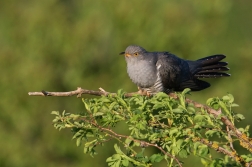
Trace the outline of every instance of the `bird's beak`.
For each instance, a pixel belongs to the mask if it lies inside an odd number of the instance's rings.
[[[122,52],[118,55],[126,55],[124,56],[129,57],[130,55],[130,54],[123,52]]]

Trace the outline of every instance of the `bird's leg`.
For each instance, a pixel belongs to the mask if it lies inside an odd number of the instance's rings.
[[[139,94],[143,94],[143,90],[139,87],[138,88],[138,92]]]
[[[139,87],[138,88],[138,92],[140,95],[144,95],[149,96],[148,94],[149,94],[146,90]]]
[[[138,87],[138,93],[142,95],[148,96],[149,97],[154,95],[154,94],[150,92],[146,89],[141,89],[143,88]]]
[[[156,95],[153,93],[149,93],[151,92],[146,91],[146,96],[150,97]]]

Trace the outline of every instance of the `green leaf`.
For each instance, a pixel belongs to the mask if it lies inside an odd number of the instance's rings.
[[[122,89],[120,89],[117,91],[117,95],[120,97],[123,97],[125,93]]]
[[[94,117],[101,116],[105,114],[102,112],[97,112],[93,114]]]
[[[205,121],[206,119],[205,115],[195,115],[194,117],[194,121],[199,122]]]
[[[245,131],[249,131],[250,125],[248,125],[245,127]]]
[[[205,134],[207,137],[211,137],[215,134],[219,136],[219,134],[220,136],[219,131],[215,130],[208,130]]]
[[[96,146],[98,141],[96,139],[90,142],[86,143],[85,144],[84,149],[84,153],[89,153],[92,157],[96,154],[97,154],[95,150],[94,149]]]
[[[84,131],[81,129],[77,131],[72,138],[73,139],[74,139],[82,135]]]
[[[183,90],[181,94],[184,96],[187,94],[189,94],[191,90],[190,88],[187,88]]]
[[[183,113],[184,109],[180,108],[176,108],[171,111],[176,114],[180,114]]]
[[[73,120],[77,120],[80,116],[81,115],[72,114],[71,113],[69,117],[73,119]]]
[[[164,104],[157,102],[156,102],[153,107],[153,109],[157,109],[164,108]]]
[[[118,102],[123,106],[126,108],[128,107],[128,103],[127,105],[126,101],[123,101],[125,100],[121,98],[117,98]]]
[[[90,111],[90,107],[84,100],[83,98],[83,102],[85,106],[86,110]]]
[[[209,163],[205,158],[201,158],[201,162],[204,166],[208,166]]]
[[[54,115],[59,115],[59,111],[52,111],[51,114]]]
[[[115,159],[121,160],[121,158],[120,154],[115,154],[112,156],[114,160]]]
[[[191,106],[187,107],[188,112],[193,113],[195,113],[195,108],[193,107],[189,107]]]
[[[172,136],[177,136],[174,134],[182,133],[180,132],[179,131],[177,128],[172,128],[171,130],[170,128],[169,135]]]
[[[120,148],[117,144],[114,144],[114,148],[116,152],[116,153],[121,154],[123,153]]]
[[[158,98],[156,99],[162,98],[160,99],[169,98],[169,96],[165,93],[161,92],[157,93],[154,97]]]
[[[207,105],[211,105],[211,104],[214,100],[214,98],[209,98],[206,102]]]
[[[173,145],[171,146],[172,152],[173,154],[177,154],[179,152],[179,148],[175,145]]]
[[[118,104],[117,102],[112,102],[109,107],[109,111],[111,111],[114,107],[114,106]]]
[[[235,114],[235,119],[239,121],[244,120],[246,118],[241,114]]]
[[[224,102],[225,101],[229,102],[230,101],[230,97],[226,95],[227,96],[223,96],[222,98]]]
[[[186,150],[182,149],[182,150],[178,152],[180,153],[178,153],[181,158],[187,158],[188,156],[188,154]]]
[[[95,137],[93,133],[93,131],[89,130],[88,130],[85,135],[85,137],[92,138],[90,137]]]
[[[233,103],[232,102],[231,107],[239,107],[239,105],[235,103]]]
[[[194,150],[198,150],[198,147],[202,144],[199,142],[194,142],[193,145]]]
[[[233,103],[234,102],[234,98],[232,94],[230,94],[223,96],[222,100],[223,99],[225,101],[230,102],[228,103]]]
[[[184,142],[184,140],[180,139],[176,141],[176,146],[180,149],[182,145]]]
[[[187,119],[192,125],[193,123],[193,121],[191,117],[187,117]]]
[[[153,154],[150,158],[150,160],[152,163],[157,162],[159,162],[163,160],[164,156],[163,156],[159,154]]]
[[[81,145],[82,137],[79,137],[76,139],[76,143],[77,147]]]
[[[198,154],[201,156],[205,156],[209,153],[209,149],[208,146],[204,145],[200,145],[198,148]]]
[[[128,147],[129,146],[133,143],[133,141],[132,137],[127,137],[125,141],[125,143]]]
[[[223,101],[219,101],[219,104],[224,110],[229,116],[230,114],[230,112],[227,108]]]
[[[104,103],[110,103],[112,101],[107,97],[103,96],[100,100]]]
[[[120,167],[121,161],[121,156],[118,154],[114,154],[113,156],[106,159],[106,161],[108,164],[108,166],[115,167]]]
[[[129,165],[129,161],[127,159],[123,159],[125,160],[122,160],[122,165],[124,166],[128,166]]]

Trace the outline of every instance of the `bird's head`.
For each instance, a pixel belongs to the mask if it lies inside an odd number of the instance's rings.
[[[128,59],[132,59],[134,58],[139,59],[143,58],[143,53],[147,52],[146,51],[145,49],[139,46],[135,45],[131,45],[127,47],[125,51],[126,52],[121,52],[120,55],[125,55],[125,58]]]

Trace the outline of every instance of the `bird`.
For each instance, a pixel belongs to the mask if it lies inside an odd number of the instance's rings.
[[[193,91],[199,91],[210,87],[210,84],[207,82],[200,79],[205,78],[211,78],[228,77],[231,75],[225,72],[229,70],[227,62],[220,61],[227,57],[222,54],[217,54],[202,58],[194,61],[190,60],[186,60],[178,57],[170,52],[149,52],[142,47],[137,45],[129,45],[124,52],[121,52],[120,55],[124,55],[126,60],[127,68],[127,72],[129,76],[133,83],[137,85],[139,91],[145,92],[149,95],[155,94],[159,92],[163,92],[168,94],[173,91],[182,91],[186,88],[190,88],[192,92]]]

